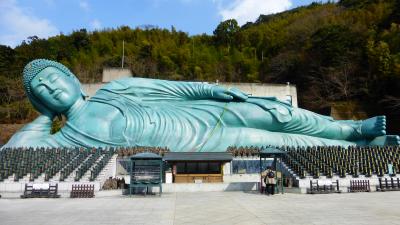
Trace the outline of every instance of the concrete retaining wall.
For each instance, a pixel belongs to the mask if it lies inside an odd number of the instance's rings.
[[[102,81],[103,83],[122,78],[128,77],[132,77],[132,73],[131,73],[130,69],[118,68],[104,68],[103,70],[102,77]]]
[[[227,183],[245,182],[260,182],[260,175],[258,174],[231,174],[229,175],[224,175],[223,177],[223,181]]]
[[[163,184],[163,192],[201,192],[224,191],[253,191],[258,189],[258,187],[257,182],[234,182],[230,183],[208,183],[194,184],[196,183],[190,184],[182,184],[178,183],[168,184]]]

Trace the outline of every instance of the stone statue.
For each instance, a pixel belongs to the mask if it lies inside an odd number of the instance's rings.
[[[42,115],[13,135],[4,147],[66,147],[77,146],[81,147],[158,146],[167,147],[172,151],[225,151],[230,146],[315,146],[338,145],[342,146],[359,145],[399,145],[400,141],[399,137],[394,135],[386,135],[386,120],[384,116],[378,116],[362,121],[336,121],[331,118],[298,108],[294,108],[288,103],[280,101],[273,97],[257,97],[249,96],[237,89],[227,89],[217,85],[198,82],[182,82],[140,78],[127,78],[116,80],[105,85],[91,98],[87,100],[79,82],[73,73],[64,66],[54,61],[39,59],[31,62],[23,69],[23,80],[26,93],[32,104]],[[50,134],[53,118],[61,114],[67,118],[65,125],[55,134]]]

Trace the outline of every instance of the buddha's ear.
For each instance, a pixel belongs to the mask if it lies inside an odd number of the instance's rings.
[[[69,75],[77,85],[81,86],[81,83],[80,82],[75,75]]]
[[[81,94],[84,100],[89,97],[84,91],[81,86],[80,91],[81,89]]]
[[[85,98],[89,97],[85,92],[82,87],[82,86],[80,82],[75,75],[74,77],[73,75],[73,79],[78,86],[79,84],[79,86],[81,93],[81,97],[82,95],[83,99],[87,99]]]

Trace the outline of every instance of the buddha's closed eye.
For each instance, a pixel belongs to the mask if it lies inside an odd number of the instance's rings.
[[[49,80],[51,83],[55,82],[59,77],[59,75],[55,73],[54,73],[50,75]]]
[[[44,92],[46,88],[44,86],[40,85],[41,86],[37,87],[37,90],[39,94],[43,93]]]

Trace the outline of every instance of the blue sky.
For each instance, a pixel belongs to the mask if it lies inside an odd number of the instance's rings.
[[[181,30],[192,35],[204,33],[210,34],[221,21],[232,18],[237,19],[240,25],[249,21],[253,21],[261,14],[267,14],[276,13],[302,5],[309,5],[314,0],[113,0],[0,0],[0,44],[7,45],[14,47],[19,44],[29,36],[35,35],[41,38],[45,38],[62,33],[67,34],[84,27],[90,31],[108,28],[114,28],[124,25],[132,27],[147,25],[153,25],[164,28],[169,28],[173,25],[177,30]],[[326,2],[326,0],[321,1],[317,2]]]

